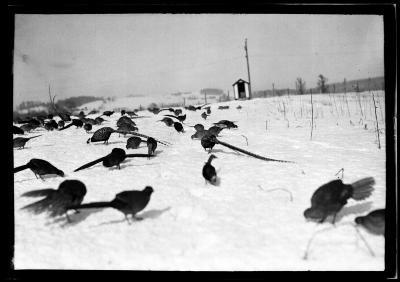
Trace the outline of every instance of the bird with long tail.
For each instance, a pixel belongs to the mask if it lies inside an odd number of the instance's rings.
[[[27,138],[23,137],[18,137],[13,139],[13,148],[20,148],[20,149],[24,148],[25,144],[31,139],[41,136],[43,135],[38,135],[36,136],[31,137]]]
[[[120,169],[120,165],[126,158],[135,157],[145,157],[149,158],[154,156],[151,154],[126,154],[125,150],[124,150],[120,148],[116,148],[112,149],[111,153],[107,155],[88,163],[74,170],[74,172],[88,168],[98,163],[102,162],[103,166],[107,167],[111,167],[116,166]]]
[[[144,209],[148,204],[150,200],[151,195],[154,191],[151,186],[147,186],[141,191],[137,190],[123,191],[117,194],[113,200],[108,202],[95,202],[77,205],[72,205],[67,208],[71,209],[80,210],[80,209],[99,208],[113,208],[123,213],[128,224],[130,224],[128,217],[129,213],[131,216],[131,218],[137,221],[144,219],[135,215]]]

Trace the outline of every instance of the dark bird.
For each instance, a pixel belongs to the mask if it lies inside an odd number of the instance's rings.
[[[130,118],[126,116],[123,116],[118,119],[117,124],[118,127],[124,124],[135,126],[136,126],[136,123],[130,119]]]
[[[85,118],[85,115],[83,111],[79,111],[81,112],[78,114],[78,116],[80,119]]]
[[[182,122],[186,119],[186,114],[184,115],[179,116],[169,115],[163,115],[166,116],[178,119],[181,123]]]
[[[130,132],[133,132],[138,131],[138,128],[131,124],[120,124],[122,125],[118,126],[117,130],[119,131],[123,131],[123,136],[124,136]]]
[[[13,125],[13,134],[23,135],[24,133],[23,129],[22,129],[18,127]]]
[[[208,160],[204,165],[202,170],[202,174],[206,181],[206,183],[209,182],[213,185],[215,185],[217,180],[217,178],[216,169],[212,166],[211,162],[214,158],[218,158],[215,155],[211,154]]]
[[[48,113],[47,118],[51,120],[51,118],[52,120],[54,116],[53,115],[53,114],[49,114]]]
[[[206,120],[208,116],[204,111],[201,115],[201,117],[205,120]]]
[[[22,196],[31,197],[45,197],[44,199],[28,205],[22,208],[34,213],[37,214],[47,211],[51,217],[59,216],[65,214],[70,223],[70,219],[67,213],[68,210],[67,207],[72,206],[79,205],[82,203],[83,199],[86,194],[87,190],[85,186],[81,181],[77,180],[64,180],[59,186],[57,190],[53,189],[47,189],[35,190],[24,193]]]
[[[92,125],[89,123],[85,123],[84,125],[84,129],[87,133],[88,132],[92,129]]]
[[[239,110],[242,108],[241,104],[240,106],[239,104],[236,108]]]
[[[197,108],[191,105],[188,106],[184,108],[191,111],[196,111],[197,109]]]
[[[148,155],[154,155],[155,153],[155,151],[157,147],[157,141],[153,138],[151,137],[147,139]]]
[[[154,114],[158,114],[160,111],[160,109],[156,107],[152,108],[148,108],[148,111],[152,112]]]
[[[141,143],[144,143],[148,141],[144,140],[137,136],[134,136],[127,139],[126,149],[137,149]]]
[[[99,112],[96,110],[92,110],[87,114],[89,115],[93,114],[97,114]]]
[[[368,231],[373,234],[378,235],[385,235],[385,209],[379,209],[371,212],[365,216],[360,216],[355,218],[355,222],[357,225],[361,225],[363,227]]]
[[[25,132],[29,132],[37,128],[38,127],[40,126],[38,126],[33,124],[27,123],[28,124],[24,124],[19,128],[21,129]]]
[[[139,220],[144,219],[135,215],[146,207],[150,200],[151,195],[154,191],[152,187],[146,186],[144,190],[140,191],[137,190],[125,191],[118,193],[112,201],[108,202],[94,202],[85,204],[75,205],[71,205],[68,209],[73,209],[80,210],[78,209],[99,208],[113,208],[123,213],[128,223],[130,223],[127,215],[131,214],[132,219]]]
[[[64,127],[59,129],[60,131],[63,130],[64,130],[74,125],[77,127],[75,128],[79,128],[83,126],[83,122],[79,119],[73,119],[71,123]]]
[[[63,128],[65,124],[66,123],[62,120],[61,119],[58,123],[58,127]]]
[[[182,109],[175,109],[174,112],[175,115],[178,116],[182,114]]]
[[[110,127],[102,127],[93,133],[92,137],[87,140],[88,145],[91,142],[100,142],[104,141],[104,144],[108,144],[108,140],[110,137],[112,133],[116,132],[117,131]]]
[[[24,147],[26,143],[27,142],[31,139],[41,136],[43,135],[38,135],[36,136],[35,136],[27,138],[21,137],[17,137],[13,139],[13,148],[24,148]]]
[[[102,115],[104,115],[109,117],[115,112],[113,111],[104,111]]]
[[[38,176],[43,180],[42,176],[45,175],[54,174],[58,175],[62,177],[64,176],[64,172],[58,169],[50,163],[48,161],[41,159],[32,159],[25,165],[24,165],[14,168],[14,173],[24,170],[29,168],[35,175],[37,179],[39,177]]]
[[[100,117],[96,117],[95,120],[96,125],[101,125],[102,122],[104,122],[104,119],[99,116]]]
[[[167,125],[169,127],[173,126],[174,122],[171,118],[168,117],[164,117],[162,120],[158,120],[165,123],[165,125]]]
[[[237,128],[238,126],[231,121],[227,120],[222,120],[217,123],[214,123],[214,125],[230,129],[231,128]]]
[[[44,123],[44,126],[46,130],[50,131],[54,130],[58,128],[58,125],[56,121],[52,119],[49,121]]]
[[[324,222],[329,215],[333,215],[333,223],[335,223],[336,216],[343,206],[347,204],[347,200],[351,198],[358,201],[368,198],[374,189],[375,180],[371,177],[367,177],[350,184],[345,184],[339,179],[334,180],[323,185],[314,192],[311,199],[311,207],[304,211],[304,215],[306,219],[315,220],[319,220],[320,223]]]
[[[182,124],[178,122],[174,122],[174,128],[175,128],[177,132],[182,132],[183,134],[184,130]]]
[[[229,109],[229,106],[219,106],[218,109],[223,109],[221,110],[225,109]]]
[[[107,155],[84,165],[73,171],[75,172],[92,166],[100,162],[102,162],[103,166],[107,167],[111,167],[116,166],[120,169],[120,163],[122,163],[126,158],[133,157],[151,157],[151,155],[145,154],[126,154],[125,150],[124,150],[120,148],[116,148],[112,149],[111,153]]]
[[[211,110],[209,106],[206,110],[206,112],[209,116],[211,114]]]

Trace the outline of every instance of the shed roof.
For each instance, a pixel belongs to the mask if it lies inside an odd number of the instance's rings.
[[[240,78],[241,79],[237,80],[233,85],[232,83],[232,86],[236,84],[244,82],[245,83],[249,84],[250,83]]]

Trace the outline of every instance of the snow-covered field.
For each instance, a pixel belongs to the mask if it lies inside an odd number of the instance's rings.
[[[63,131],[48,132],[38,128],[28,136],[43,135],[28,142],[24,150],[14,149],[14,166],[24,165],[32,158],[44,158],[66,173],[66,179],[78,179],[85,183],[88,191],[83,202],[112,200],[116,194],[124,190],[142,190],[147,184],[155,188],[150,203],[140,214],[145,220],[128,225],[122,213],[113,209],[87,209],[78,214],[71,213],[72,223],[67,223],[65,217],[50,219],[45,214],[35,215],[19,209],[38,199],[19,196],[23,193],[34,189],[55,188],[65,179],[60,177],[48,178],[44,181],[37,179],[29,169],[14,175],[15,207],[15,246],[14,263],[15,269],[43,269],[210,270],[384,270],[384,238],[359,229],[375,253],[373,258],[351,224],[355,217],[385,206],[386,185],[385,176],[384,92],[375,92],[379,125],[382,130],[380,137],[381,149],[378,149],[372,96],[368,93],[361,93],[359,100],[355,93],[347,93],[348,109],[343,95],[313,95],[314,131],[310,141],[311,104],[309,95],[225,102],[211,105],[211,115],[205,122],[200,116],[201,112],[184,111],[187,115],[186,124],[201,123],[208,127],[222,119],[237,121],[238,129],[221,131],[220,140],[263,156],[296,162],[295,164],[262,161],[233,151],[217,144],[213,151],[218,158],[213,161],[221,181],[219,186],[206,185],[201,174],[203,165],[209,156],[197,140],[192,140],[193,128],[186,126],[183,135],[157,121],[162,113],[156,116],[146,110],[137,114],[150,117],[135,120],[141,133],[170,142],[171,146],[158,145],[155,158],[127,159],[119,169],[107,169],[100,164],[78,172],[72,171],[88,162],[110,153],[113,147],[125,148],[127,137],[111,135],[109,145],[85,143],[91,135],[74,126]],[[376,179],[375,190],[370,198],[360,202],[350,200],[337,217],[336,228],[329,222],[321,224],[306,221],[302,212],[309,207],[312,193],[321,185],[338,177],[337,172],[344,168],[344,182],[349,183],[370,175]],[[101,126],[94,126],[92,132],[103,126],[115,127],[120,113],[115,113]],[[317,230],[324,230],[314,238],[307,260],[303,258],[309,239]],[[130,153],[147,153],[147,146],[127,151]],[[125,107],[137,108],[137,104],[124,100]],[[218,105],[230,105],[229,110],[217,110]],[[292,193],[293,201],[285,190],[269,190],[283,187]],[[361,118],[360,103],[364,111]],[[235,109],[240,103],[242,110]]]

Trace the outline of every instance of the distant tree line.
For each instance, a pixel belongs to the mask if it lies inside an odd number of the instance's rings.
[[[79,96],[75,97],[71,97],[66,99],[56,101],[55,105],[59,108],[64,109],[68,111],[71,111],[80,106],[87,103],[99,100],[103,100],[103,98],[96,97],[92,96]],[[34,107],[39,107],[41,106],[47,109],[51,109],[51,105],[50,102],[24,101],[26,102],[23,102],[17,106],[17,111],[28,109],[30,109]]]
[[[316,81],[317,87],[307,88],[306,82],[303,78],[299,77],[295,80],[295,88],[293,89],[286,88],[280,89],[272,89],[256,91],[252,91],[253,97],[268,97],[273,96],[294,95],[298,95],[309,94],[311,90],[313,94],[314,93],[334,93],[355,92],[359,92],[380,90],[384,90],[384,77],[379,77],[363,79],[347,81],[345,78],[342,82],[328,84],[328,78],[321,74],[319,74]]]

